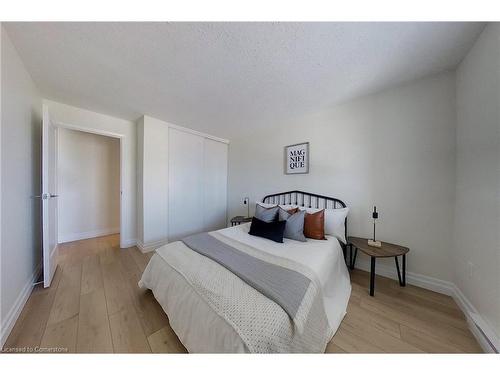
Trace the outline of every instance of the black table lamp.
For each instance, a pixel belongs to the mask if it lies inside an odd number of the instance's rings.
[[[371,239],[368,240],[368,245],[376,247],[381,247],[381,242],[376,240],[376,219],[378,219],[378,213],[375,205],[372,213],[373,223],[373,239],[369,240]]]
[[[247,206],[247,218],[250,217],[249,212],[249,197],[245,197],[243,202],[245,206],[246,204]]]

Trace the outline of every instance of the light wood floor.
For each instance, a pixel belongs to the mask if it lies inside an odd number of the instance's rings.
[[[119,236],[107,236],[60,245],[59,266],[51,287],[47,289],[36,287],[23,310],[4,348],[61,348],[63,352],[127,352],[182,353],[186,351],[169,325],[168,318],[150,291],[141,291],[136,284],[152,253],[143,254],[135,247],[119,250]],[[348,312],[339,329],[327,348],[327,352],[378,353],[421,352],[438,353],[469,352],[482,352],[468,328],[464,316],[450,297],[412,286],[400,288],[396,281],[377,276],[375,297],[370,297],[367,292],[368,276],[366,272],[356,270],[351,273],[353,291],[349,303]]]

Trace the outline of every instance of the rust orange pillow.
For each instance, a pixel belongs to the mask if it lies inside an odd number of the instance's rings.
[[[324,225],[324,210],[322,210],[312,214],[306,213],[304,221],[304,236],[313,239],[321,240],[325,240]]]

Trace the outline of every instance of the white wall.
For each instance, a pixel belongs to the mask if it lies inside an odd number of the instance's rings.
[[[136,124],[133,122],[98,113],[67,105],[47,100],[43,101],[48,105],[51,118],[54,123],[62,123],[77,127],[83,130],[87,131],[112,135],[121,137],[122,170],[121,179],[122,191],[121,220],[122,224],[120,240],[122,247],[128,247],[136,244],[136,175]]]
[[[168,241],[168,134],[169,124],[148,116],[143,116],[138,122],[138,155],[138,205],[139,213],[138,245],[143,249],[160,246]]]
[[[489,24],[457,70],[457,153],[456,176],[455,241],[451,256],[455,271],[455,282],[458,287],[500,338],[500,24]]]
[[[115,233],[119,233],[120,217],[120,139],[78,131],[61,128],[58,131],[58,168],[57,172],[58,186],[58,239],[59,243]]]
[[[40,194],[41,189],[40,172],[41,159],[40,148],[41,126],[41,100],[37,89],[19,57],[6,32],[2,26],[1,35],[1,108],[1,169],[2,173],[1,190],[1,267],[0,276],[1,284],[0,291],[1,309],[0,314],[1,332],[0,340],[2,345],[29,293],[41,261],[41,236],[40,231],[41,201],[30,197]]]
[[[232,140],[229,146],[229,217],[246,214],[243,198],[248,195],[253,201],[262,199],[266,194],[296,189],[328,195],[344,200],[351,209],[349,216],[349,231],[351,235],[367,236],[371,234],[371,211],[375,203],[380,213],[377,229],[379,239],[406,245],[411,249],[408,259],[408,271],[450,281],[452,273],[449,251],[451,244],[454,187],[455,151],[455,94],[453,73],[444,73],[352,101],[325,111],[279,124],[271,124],[268,131],[250,132]],[[283,146],[305,141],[310,141],[310,173],[306,175],[283,175]],[[394,267],[393,259],[378,263]]]

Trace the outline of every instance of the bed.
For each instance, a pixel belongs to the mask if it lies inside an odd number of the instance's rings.
[[[210,232],[210,236],[251,252],[255,257],[276,262],[281,266],[300,271],[312,280],[317,290],[315,302],[310,303],[315,306],[316,316],[308,310],[302,324],[297,323],[281,306],[257,291],[220,264],[194,251],[181,241],[174,242],[157,249],[147,266],[139,283],[140,287],[150,289],[168,316],[172,328],[190,353],[307,352],[324,352],[326,345],[338,328],[345,314],[351,290],[350,280],[344,257],[344,248],[335,237],[327,236],[327,240],[310,240],[303,242],[285,239],[282,244],[248,234],[250,223]],[[307,207],[328,208],[345,207],[344,203],[337,199],[304,192],[294,191],[267,195],[262,202]]]

